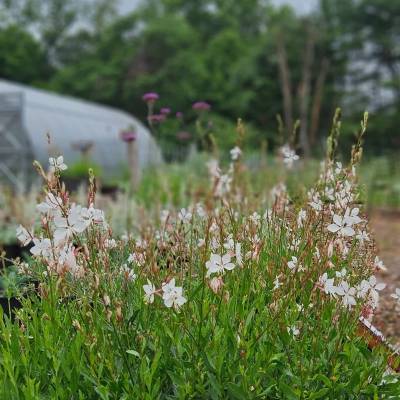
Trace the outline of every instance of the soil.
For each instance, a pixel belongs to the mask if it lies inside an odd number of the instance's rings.
[[[387,272],[381,272],[377,275],[378,281],[383,281],[387,286],[381,293],[379,307],[374,318],[373,323],[381,330],[391,343],[400,346],[400,305],[391,295],[396,288],[400,288],[400,210],[375,210],[369,213],[371,228],[378,247],[378,253],[387,268]]]

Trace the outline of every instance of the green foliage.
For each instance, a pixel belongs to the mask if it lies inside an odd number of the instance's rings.
[[[95,163],[91,160],[86,158],[81,158],[80,160],[68,166],[67,170],[63,172],[63,176],[67,178],[78,179],[87,179],[89,175],[89,169],[92,169],[94,173],[97,177],[101,177],[101,167]]]
[[[204,2],[188,0],[155,0],[143,2],[129,15],[117,16],[114,3],[102,0],[96,2],[69,0],[23,0],[16,2],[3,0],[3,27],[0,33],[0,75],[6,78],[40,86],[122,108],[145,120],[147,110],[141,99],[143,92],[156,91],[160,93],[162,106],[169,106],[174,111],[187,112],[195,100],[204,99],[211,103],[214,112],[222,119],[234,120],[239,117],[250,123],[262,134],[252,136],[250,146],[257,149],[266,135],[271,146],[277,144],[276,129],[276,114],[284,114],[281,76],[278,64],[277,42],[281,40],[287,54],[294,119],[299,116],[301,100],[297,99],[302,83],[305,49],[310,28],[315,32],[314,55],[311,65],[311,97],[308,102],[311,107],[322,66],[326,63],[327,69],[322,91],[315,145],[320,143],[328,129],[331,112],[340,103],[348,104],[344,110],[351,125],[358,123],[358,114],[368,108],[371,112],[371,132],[365,148],[378,154],[384,149],[399,147],[399,120],[397,111],[400,98],[399,53],[396,44],[400,35],[398,17],[400,10],[398,2],[386,0],[334,1],[321,0],[313,15],[298,15],[289,7],[274,7],[264,0],[212,0]],[[351,139],[352,129],[343,132]],[[171,132],[172,146],[176,132]],[[38,34],[39,41],[32,34],[32,30]],[[320,146],[315,146],[317,155]]]

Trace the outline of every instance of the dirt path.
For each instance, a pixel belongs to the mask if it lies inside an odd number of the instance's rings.
[[[379,274],[378,280],[385,282],[387,286],[381,295],[380,303],[378,311],[374,319],[374,322],[390,340],[390,341],[399,346],[400,344],[400,307],[396,305],[396,301],[390,295],[394,292],[396,288],[400,288],[400,210],[393,211],[377,210],[370,213],[370,222],[374,237],[377,243],[380,257],[387,268],[387,272]]]

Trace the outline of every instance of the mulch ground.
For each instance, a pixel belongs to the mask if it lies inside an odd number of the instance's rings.
[[[383,281],[387,286],[381,293],[379,306],[373,322],[397,348],[400,344],[400,306],[396,304],[396,300],[389,296],[394,292],[396,288],[400,288],[400,210],[375,210],[369,213],[371,229],[378,246],[379,255],[387,268],[387,272],[382,272],[377,275],[378,281]]]

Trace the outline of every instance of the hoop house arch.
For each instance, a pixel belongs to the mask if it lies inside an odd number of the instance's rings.
[[[68,165],[80,160],[81,155],[78,147],[90,146],[90,158],[102,168],[102,172],[105,177],[115,177],[121,175],[121,167],[126,164],[127,158],[125,144],[120,139],[121,131],[134,127],[137,133],[137,140],[139,164],[140,169],[162,162],[160,150],[151,134],[140,121],[125,112],[109,107],[29,87],[0,79],[0,180],[10,183],[14,186],[18,186],[26,184],[32,170],[32,160],[36,159],[46,166],[49,156],[63,154]],[[46,135],[50,135],[51,141],[49,143]]]

